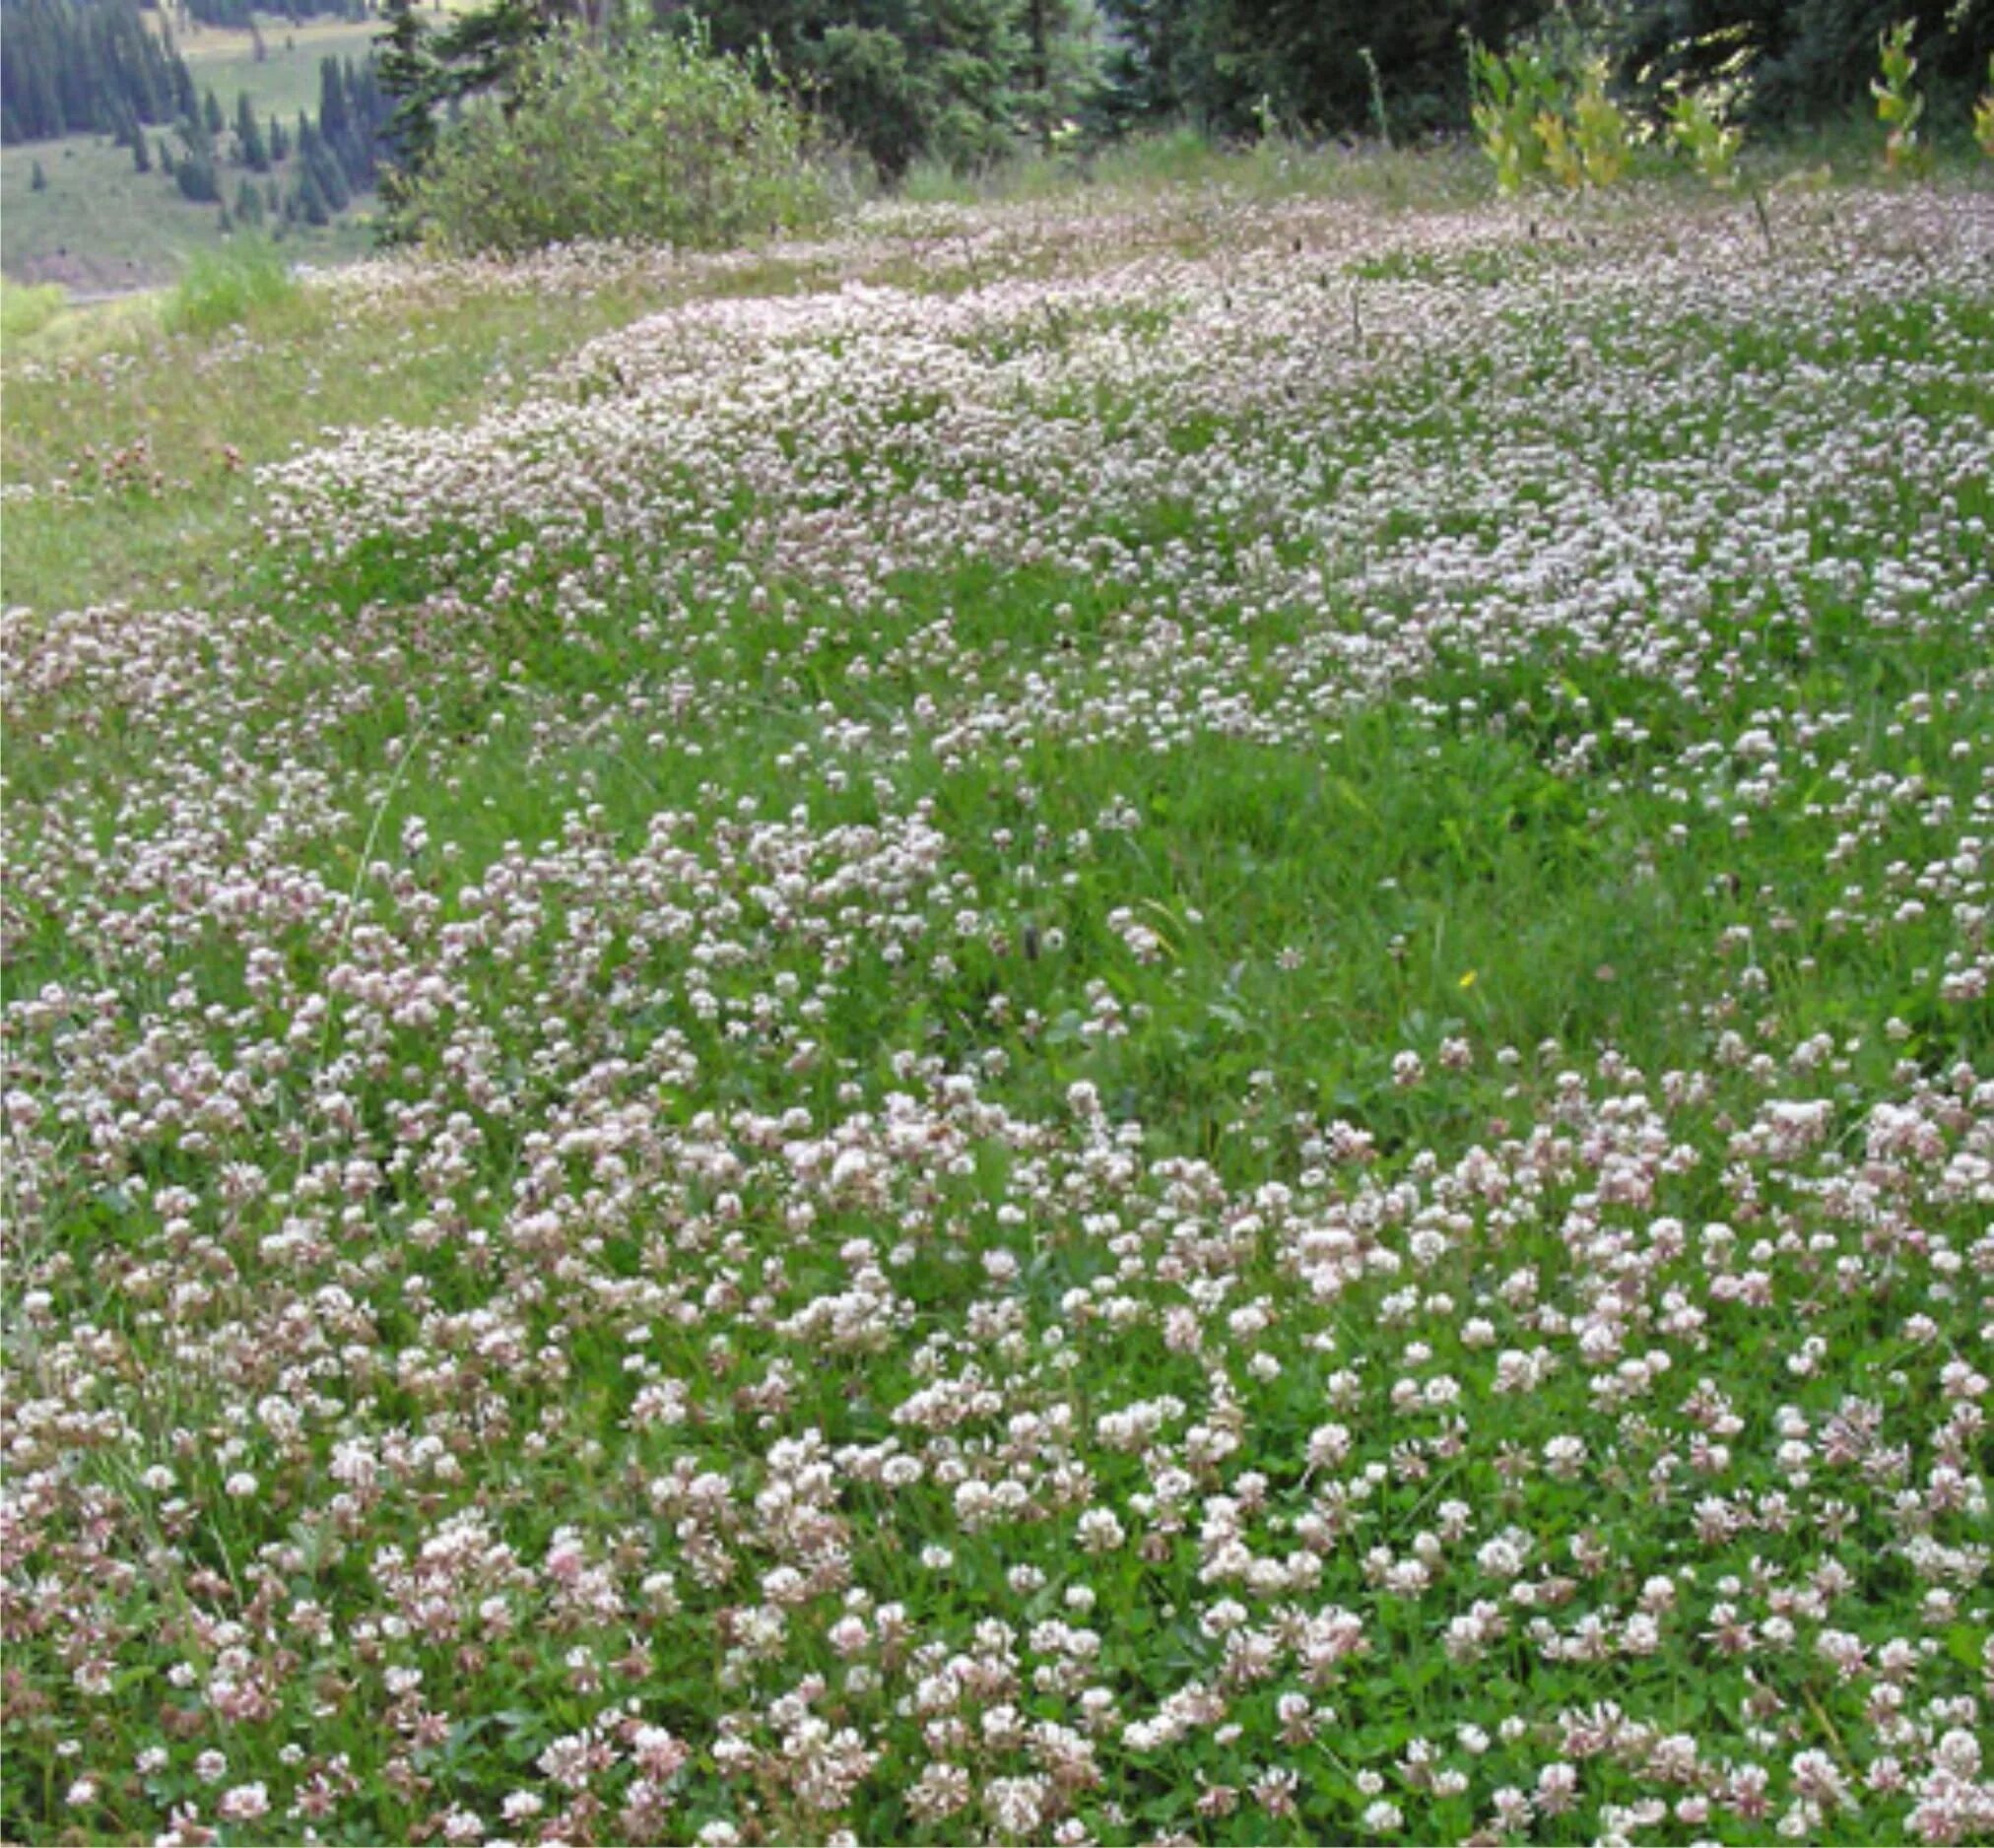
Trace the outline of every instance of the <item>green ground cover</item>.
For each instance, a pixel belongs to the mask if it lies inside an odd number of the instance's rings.
[[[1994,1201],[1990,486],[1994,209],[1964,190],[1775,195],[1772,250],[1753,209],[1645,186],[1605,202],[1383,206],[1373,178],[1346,197],[1250,185],[872,210],[835,243],[679,263],[566,254],[524,268],[384,266],[316,285],[220,337],[31,335],[9,373],[8,1460],[15,1501],[5,1829],[10,1838],[424,1839],[1017,1841],[1963,1839],[1986,1825],[1988,1205]]]

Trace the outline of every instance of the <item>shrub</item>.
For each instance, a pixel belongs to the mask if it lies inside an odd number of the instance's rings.
[[[169,332],[207,334],[243,321],[295,298],[299,288],[283,255],[268,241],[259,237],[238,237],[225,246],[197,251],[166,304],[163,317]]]
[[[1472,117],[1480,143],[1495,168],[1499,191],[1512,195],[1531,179],[1542,175],[1568,187],[1611,185],[1624,175],[1629,159],[1632,133],[1627,116],[1608,94],[1606,62],[1591,55],[1576,63],[1532,46],[1521,46],[1503,56],[1470,40],[1469,51],[1473,95]]]
[[[1471,41],[1470,54],[1473,83],[1472,117],[1478,138],[1495,167],[1498,188],[1504,195],[1516,193],[1527,180],[1546,170],[1546,150],[1539,120],[1556,116],[1560,89],[1547,61],[1534,51],[1522,47],[1506,56]]]
[[[1678,89],[1670,94],[1665,104],[1670,144],[1692,161],[1698,172],[1714,187],[1727,190],[1736,184],[1736,166],[1743,131],[1730,121],[1720,100],[1704,90]]]
[[[1926,106],[1922,93],[1911,87],[1919,63],[1909,49],[1917,25],[1912,19],[1897,22],[1879,39],[1879,76],[1871,84],[1879,120],[1887,132],[1885,159],[1890,170],[1917,177],[1930,173],[1931,156],[1920,135],[1918,125]]]
[[[409,191],[406,208],[417,233],[450,251],[511,253],[575,240],[622,240],[712,248],[819,222],[829,214],[830,192],[800,112],[781,92],[764,90],[744,61],[711,51],[701,39],[652,34],[626,45],[601,46],[571,30],[552,35],[527,52],[510,107],[474,110],[451,131]]]

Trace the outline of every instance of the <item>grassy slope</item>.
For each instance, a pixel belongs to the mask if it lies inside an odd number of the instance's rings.
[[[217,209],[184,200],[157,166],[146,175],[136,172],[129,153],[95,135],[0,150],[0,269],[18,280],[61,282],[82,292],[109,291],[154,285],[172,276],[188,251],[221,242]],[[276,17],[265,23],[266,60],[256,62],[247,33],[205,28],[180,41],[198,88],[213,89],[232,118],[237,95],[246,90],[261,114],[280,113],[289,126],[300,109],[316,113],[322,56],[364,57],[377,30],[370,24],[322,24],[293,28]],[[321,262],[347,259],[366,247],[359,203],[332,228],[296,231],[294,247],[302,261]],[[232,201],[242,172],[224,165],[225,195]],[[34,163],[39,162],[50,183],[38,193],[30,184]]]

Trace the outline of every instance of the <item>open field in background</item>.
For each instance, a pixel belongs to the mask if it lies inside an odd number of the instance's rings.
[[[218,208],[186,200],[160,170],[137,173],[129,150],[114,146],[107,136],[84,135],[0,149],[0,271],[19,282],[56,282],[85,295],[152,287],[170,281],[191,251],[221,246]],[[277,111],[291,127],[299,109],[316,116],[323,56],[365,58],[378,30],[378,23],[309,22],[292,28],[279,15],[262,20],[267,58],[257,63],[248,33],[197,27],[173,33],[200,90],[213,89],[233,121],[238,94],[247,91],[261,116]],[[348,262],[367,250],[371,237],[365,221],[372,201],[363,198],[327,228],[292,227],[285,239],[300,263]],[[243,171],[226,164],[222,170],[226,196],[232,205]],[[39,162],[50,183],[38,193],[32,186],[33,165]],[[171,138],[170,126],[155,126],[148,133]]]
[[[191,251],[223,245],[217,205],[188,202],[158,170],[137,174],[129,152],[102,138],[87,136],[0,149],[0,266],[8,277],[31,283],[56,282],[86,297],[160,286],[173,278]],[[301,264],[330,264],[354,260],[367,251],[372,238],[364,217],[372,202],[365,198],[323,230],[300,226],[288,230],[284,244]],[[50,184],[38,193],[31,187],[33,163],[40,161]],[[231,201],[242,173],[232,167],[223,169]]]
[[[291,127],[300,109],[316,117],[320,94],[320,62],[326,55],[365,61],[382,28],[380,21],[352,22],[308,20],[293,26],[276,14],[260,20],[266,54],[262,63],[255,59],[252,37],[245,32],[207,27],[174,30],[174,42],[187,61],[198,88],[215,90],[232,118],[238,93],[247,90],[261,113],[278,112]],[[433,23],[442,13],[424,10],[426,20]]]
[[[1645,185],[1591,203],[1463,204],[1409,165],[1343,197],[1281,196],[1277,182],[869,210],[836,239],[705,260],[578,253],[524,267],[362,265],[207,343],[54,323],[9,351],[6,1045],[9,1749],[0,1776],[8,1839],[771,1841],[1960,1841],[1994,1829],[1986,1354],[1994,1307],[1994,200],[1957,190],[1787,192],[1754,209]]]

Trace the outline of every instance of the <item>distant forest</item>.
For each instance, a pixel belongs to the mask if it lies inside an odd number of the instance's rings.
[[[169,125],[193,111],[199,100],[186,66],[175,50],[166,18],[133,0],[0,0],[0,139],[9,145],[78,133],[109,133],[125,140],[132,125]],[[209,25],[257,30],[248,0],[176,0],[170,16]],[[366,0],[286,0],[262,11],[297,21],[313,16],[366,18]]]
[[[122,133],[129,124],[167,124],[198,102],[190,73],[167,37],[146,21],[131,0],[0,0],[0,35],[4,35],[4,58],[0,58],[0,136],[8,144],[84,132]]]
[[[133,0],[0,0],[6,54],[0,69],[0,132],[8,145],[82,133],[105,134],[130,151],[138,173],[156,172],[185,200],[216,205],[228,224],[254,228],[301,222],[320,226],[374,184],[394,101],[382,93],[375,58],[321,58],[318,109],[286,119],[259,111],[246,92],[228,106],[212,89],[201,90],[165,26],[145,18]]]

